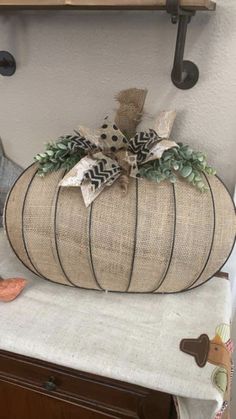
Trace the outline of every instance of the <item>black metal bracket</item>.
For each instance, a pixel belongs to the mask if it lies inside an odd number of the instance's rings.
[[[15,73],[16,69],[16,63],[14,58],[9,52],[5,51],[0,51],[0,74],[3,76],[11,76]]]
[[[194,63],[190,61],[184,60],[184,53],[186,40],[187,30],[188,25],[195,13],[195,11],[185,10],[180,7],[180,0],[166,0],[166,7],[167,13],[171,14],[171,20],[175,25],[178,21],[178,28],[176,44],[175,52],[173,70],[172,68],[171,78],[173,83],[177,88],[185,90],[192,88],[198,81],[199,77],[199,72],[198,67]]]

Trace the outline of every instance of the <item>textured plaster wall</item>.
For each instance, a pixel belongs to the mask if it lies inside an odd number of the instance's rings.
[[[18,67],[15,76],[8,78],[0,77],[0,135],[4,141],[7,154],[24,166],[29,164],[36,152],[41,150],[45,141],[56,138],[63,133],[68,133],[79,123],[98,126],[103,118],[114,105],[113,96],[118,90],[133,86],[148,88],[149,92],[145,110],[152,115],[160,110],[172,107],[177,109],[178,115],[173,134],[176,139],[186,141],[207,152],[211,163],[215,165],[220,175],[232,191],[236,176],[236,0],[219,0],[217,13],[198,13],[189,27],[186,52],[186,58],[194,60],[199,65],[201,76],[199,84],[191,91],[180,91],[171,84],[169,75],[172,64],[176,31],[176,27],[170,24],[168,16],[162,12],[35,12],[7,13],[0,16],[0,49],[6,49],[13,53],[16,58]]]

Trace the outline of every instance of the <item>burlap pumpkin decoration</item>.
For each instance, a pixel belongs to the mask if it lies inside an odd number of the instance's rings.
[[[107,187],[88,208],[85,207],[80,189],[58,187],[65,171],[58,171],[41,178],[37,176],[37,165],[32,165],[21,175],[9,195],[5,210],[5,228],[12,247],[18,257],[28,268],[41,277],[62,284],[91,289],[125,292],[167,293],[188,290],[204,283],[222,267],[231,252],[235,237],[235,211],[231,197],[222,183],[216,176],[205,176],[210,191],[202,193],[180,178],[176,184],[165,181],[159,184],[143,179],[129,179],[128,194],[122,194],[119,183],[115,182],[111,187]]]

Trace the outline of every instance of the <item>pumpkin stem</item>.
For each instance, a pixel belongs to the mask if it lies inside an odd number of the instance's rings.
[[[120,91],[115,98],[119,102],[120,106],[116,113],[115,119],[115,123],[127,138],[131,138],[135,134],[137,125],[140,123],[143,113],[143,109],[145,101],[147,94],[147,89],[141,89],[131,88],[129,89]]]

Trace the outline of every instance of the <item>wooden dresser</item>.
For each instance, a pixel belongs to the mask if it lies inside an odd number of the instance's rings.
[[[78,371],[4,351],[0,351],[0,419],[99,419],[106,418],[165,419],[177,419],[173,400],[170,395],[134,385]]]

